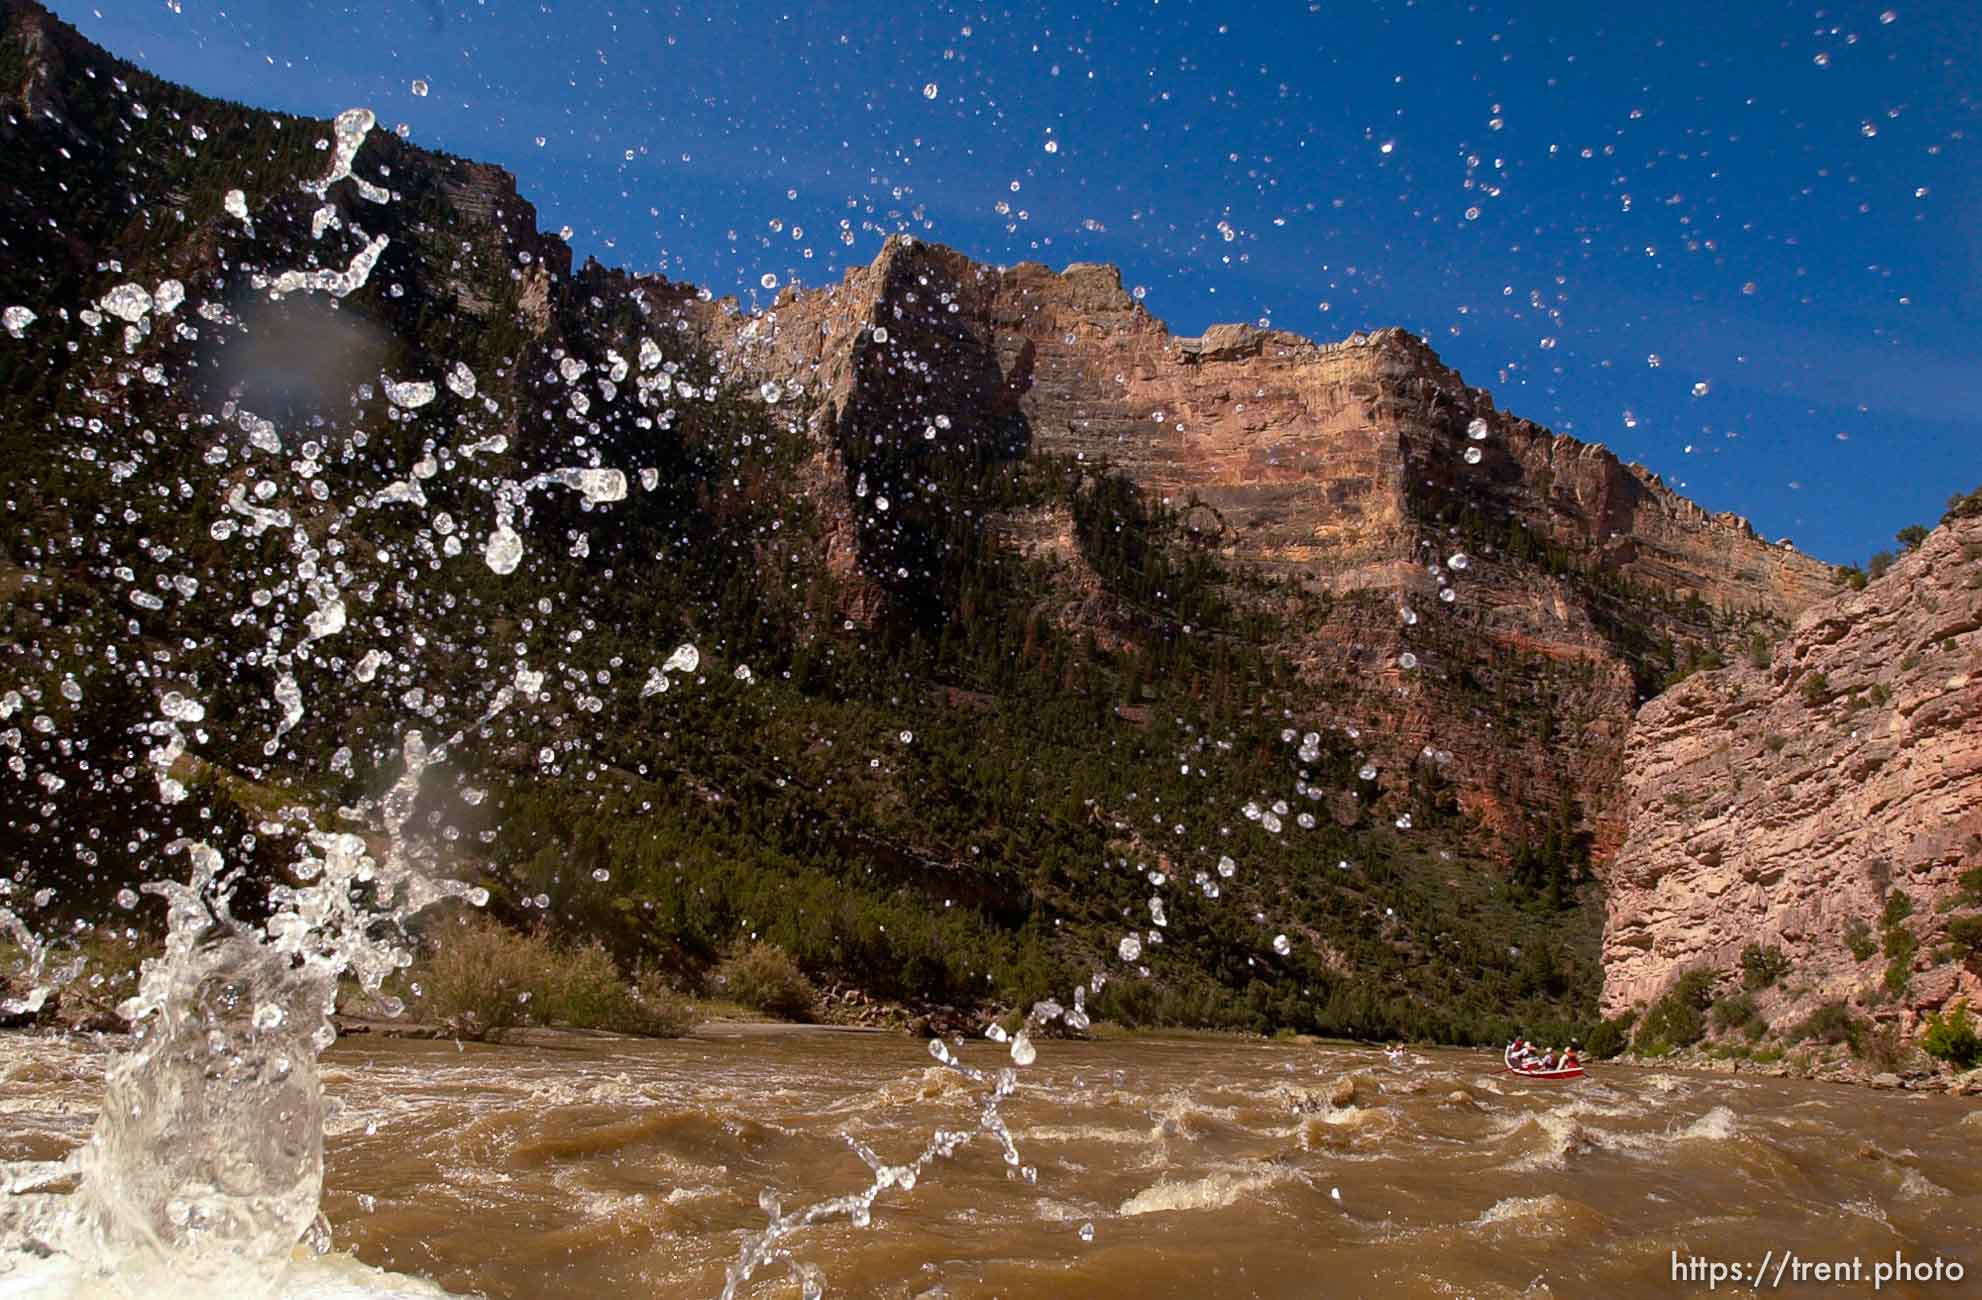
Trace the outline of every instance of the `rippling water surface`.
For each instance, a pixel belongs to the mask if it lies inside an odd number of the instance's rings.
[[[796,1255],[825,1269],[828,1295],[990,1297],[1675,1295],[1671,1253],[1751,1262],[1773,1247],[1813,1258],[1954,1257],[1982,1278],[1982,1108],[1965,1099],[1600,1065],[1582,1082],[1550,1085],[1507,1077],[1490,1054],[1434,1050],[1399,1068],[1369,1050],[1220,1041],[1047,1044],[1006,1111],[1038,1184],[1016,1180],[984,1138],[877,1204],[871,1228],[828,1223],[797,1239]],[[971,1128],[974,1110],[956,1075],[933,1067],[922,1043],[889,1035],[711,1029],[679,1043],[575,1038],[552,1046],[486,1046],[352,1036],[327,1053],[328,1215],[340,1257],[311,1267],[316,1291],[397,1286],[357,1263],[490,1297],[714,1296],[743,1233],[764,1224],[758,1193],[772,1187],[790,1204],[833,1196],[868,1181],[842,1135],[853,1134],[890,1159],[911,1156],[934,1127]],[[85,1138],[100,1096],[104,1049],[66,1040],[0,1037],[0,1159],[53,1159]],[[793,1276],[773,1267],[746,1294],[797,1294]],[[965,1062],[995,1066],[1005,1049],[979,1042],[961,1050]],[[1357,1080],[1353,1104],[1330,1104],[1347,1077]]]

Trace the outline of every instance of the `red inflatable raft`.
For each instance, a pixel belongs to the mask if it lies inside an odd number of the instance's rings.
[[[1514,1062],[1511,1043],[1504,1051],[1503,1056],[1504,1062],[1509,1072],[1525,1077],[1547,1080],[1564,1080],[1584,1077],[1585,1072],[1580,1064],[1566,1069],[1557,1069],[1545,1070],[1535,1067],[1521,1067]]]

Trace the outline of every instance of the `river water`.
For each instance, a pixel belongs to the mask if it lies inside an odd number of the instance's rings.
[[[1399,1068],[1371,1050],[1219,1040],[1148,1039],[1108,1043],[1047,1043],[1005,1111],[1036,1184],[1014,1177],[985,1137],[876,1204],[871,1227],[824,1223],[794,1239],[794,1256],[824,1269],[828,1295],[890,1297],[1663,1296],[1705,1289],[1672,1281],[1672,1256],[1755,1262],[1771,1249],[1809,1260],[1903,1258],[1960,1260],[1970,1279],[1885,1293],[1957,1295],[1982,1292],[1982,1106],[1952,1096],[1874,1092],[1806,1082],[1598,1065],[1584,1081],[1551,1084],[1508,1077],[1490,1053],[1431,1050]],[[488,1297],[715,1296],[743,1235],[764,1225],[759,1192],[774,1188],[790,1207],[864,1186],[868,1173],[841,1136],[852,1133],[889,1159],[908,1159],[936,1127],[971,1129],[976,1108],[960,1077],[933,1065],[922,1043],[895,1035],[715,1027],[674,1043],[584,1037],[525,1047],[347,1036],[326,1054],[329,1216],[335,1249],[365,1264]],[[0,1042],[0,1159],[54,1159],[85,1139],[101,1096],[104,1048],[70,1040],[5,1036]],[[797,1295],[793,1274],[770,1267],[743,1294]],[[997,1066],[1005,1049],[979,1042],[960,1049],[965,1063]],[[1357,1098],[1342,1106],[1341,1081],[1352,1076]]]

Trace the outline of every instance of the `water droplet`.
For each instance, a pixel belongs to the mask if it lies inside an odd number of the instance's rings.
[[[1140,957],[1142,949],[1141,939],[1134,935],[1129,935],[1121,939],[1118,945],[1118,955],[1123,962],[1134,962]]]
[[[1082,1223],[1078,1229],[1078,1236],[1083,1243],[1090,1243],[1094,1240],[1095,1234],[1094,1224],[1090,1221]]]
[[[393,405],[402,409],[417,409],[431,402],[436,394],[435,384],[424,381],[410,381],[402,382],[384,377],[383,385],[387,398]]]
[[[1010,1057],[1014,1064],[1023,1067],[1031,1066],[1036,1059],[1037,1051],[1027,1032],[1022,1029],[1012,1039],[1010,1047]]]
[[[1272,946],[1277,955],[1284,957],[1290,955],[1292,947],[1291,941],[1287,935],[1283,933],[1275,936],[1272,942]]]
[[[932,100],[937,99],[939,92],[939,87],[935,82],[926,83],[922,90],[922,94],[925,99]]]
[[[515,571],[523,555],[523,544],[521,538],[508,523],[501,523],[491,534],[485,549],[485,561],[491,570],[500,575],[508,575]]]
[[[430,91],[429,83],[423,79],[414,79],[411,84],[411,93],[417,97],[427,97]]]

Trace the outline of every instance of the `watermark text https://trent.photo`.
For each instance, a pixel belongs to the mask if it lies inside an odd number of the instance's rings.
[[[1930,1258],[1909,1259],[1897,1250],[1889,1257],[1852,1257],[1809,1258],[1792,1251],[1770,1250],[1758,1260],[1726,1260],[1671,1251],[1671,1279],[1675,1283],[1704,1284],[1710,1291],[1724,1285],[1763,1289],[1810,1283],[1869,1283],[1876,1293],[1890,1284],[1961,1283],[1967,1274],[1963,1263],[1937,1255]]]

